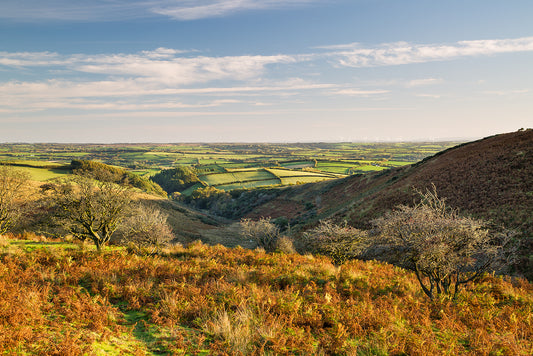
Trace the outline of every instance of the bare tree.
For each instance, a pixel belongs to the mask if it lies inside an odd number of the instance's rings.
[[[355,258],[363,251],[366,246],[367,234],[366,232],[352,227],[345,224],[341,225],[334,224],[332,221],[321,221],[319,225],[312,229],[305,232],[300,240],[306,250],[312,253],[317,253],[331,257],[336,264],[343,264],[346,260]]]
[[[21,214],[21,204],[17,201],[21,196],[21,189],[27,182],[30,176],[25,172],[15,169],[11,166],[0,164],[0,234],[3,234],[16,224]]]
[[[456,210],[450,209],[442,198],[438,196],[434,185],[432,190],[421,193],[421,201],[413,207],[399,206],[393,211],[373,222],[380,233],[374,237],[373,243],[382,245],[386,252],[386,260],[414,271],[424,293],[431,299],[437,294],[451,294],[455,297],[461,286],[480,277],[482,273],[495,266],[496,258],[501,250],[501,245],[495,242],[495,237],[486,229],[483,221],[460,216]]]
[[[170,226],[167,221],[168,216],[160,211],[155,205],[149,205],[138,203],[131,210],[128,216],[117,230],[117,234],[121,242],[126,244],[131,243],[138,249],[144,249],[150,254],[154,254],[163,246],[171,242],[175,237]]]
[[[56,216],[61,222],[64,228],[75,237],[83,241],[89,239],[94,242],[98,251],[109,241],[112,235],[126,217],[131,198],[129,189],[111,182],[94,180],[86,176],[75,175],[69,179],[61,181],[56,184],[47,184],[43,190],[52,190],[51,199],[56,208]]]
[[[264,248],[266,251],[271,252],[275,250],[277,241],[280,235],[279,228],[273,223],[272,223],[270,218],[262,218],[256,221],[248,219],[242,219],[240,223],[243,237],[255,241],[259,246]]]

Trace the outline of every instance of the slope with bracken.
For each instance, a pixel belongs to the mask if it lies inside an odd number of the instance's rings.
[[[337,220],[346,220],[349,224],[362,228],[370,228],[372,220],[400,204],[412,204],[417,195],[415,189],[424,190],[434,184],[440,196],[445,197],[449,205],[457,209],[462,213],[489,220],[495,224],[518,230],[524,239],[523,248],[524,256],[527,260],[533,247],[531,237],[533,233],[533,129],[497,135],[460,145],[437,154],[413,165],[372,174],[354,176],[340,180],[296,187],[264,205],[256,208],[249,217],[266,216],[278,217],[283,216],[296,223],[309,224],[321,219],[333,218]]]

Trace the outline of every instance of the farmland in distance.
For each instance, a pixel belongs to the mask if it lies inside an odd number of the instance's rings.
[[[43,181],[69,172],[63,168],[74,159],[95,160],[111,165],[119,166],[145,177],[149,177],[164,169],[181,165],[195,167],[202,185],[213,186],[220,190],[249,189],[268,186],[280,186],[309,183],[344,177],[348,175],[368,173],[411,164],[457,144],[459,142],[416,142],[412,143],[335,143],[257,144],[210,144],[198,143],[176,144],[44,144],[6,143],[0,145],[0,162],[16,165],[29,172],[33,179]],[[186,194],[192,192],[190,188]]]

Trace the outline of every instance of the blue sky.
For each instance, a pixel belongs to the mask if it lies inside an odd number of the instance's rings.
[[[533,1],[526,0],[198,0],[1,0],[0,5],[0,142],[292,142],[315,141],[389,141],[471,139],[533,126]]]

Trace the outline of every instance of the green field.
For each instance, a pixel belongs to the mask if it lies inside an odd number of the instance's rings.
[[[458,142],[418,142],[414,143],[312,143],[276,144],[108,144],[0,144],[0,161],[24,165],[34,180],[44,180],[56,177],[67,172],[54,170],[56,166],[69,164],[72,159],[96,160],[110,165],[123,167],[143,177],[150,177],[163,169],[183,165],[195,167],[200,179],[205,184],[226,190],[238,188],[252,188],[266,185],[293,184],[330,179],[352,174],[358,174],[411,164],[450,147],[455,146]]]
[[[313,183],[326,180],[332,178],[329,178],[325,176],[320,176],[316,175],[318,176],[299,176],[285,177],[281,178],[282,183],[283,185],[304,184],[309,183]]]
[[[265,181],[270,180],[277,179],[277,177],[268,171],[263,169],[253,170],[238,171],[223,173],[218,173],[205,175],[198,177],[206,184],[214,186],[225,185],[236,183],[243,183],[253,181]]]
[[[223,190],[228,191],[238,189],[252,189],[262,187],[282,184],[282,181],[279,179],[269,179],[271,180],[251,181],[239,183],[235,183],[217,186],[215,188]]]
[[[20,170],[26,172],[30,175],[30,179],[37,181],[44,181],[60,177],[64,175],[70,173],[66,170],[63,170],[48,168],[21,167],[16,168]]]

